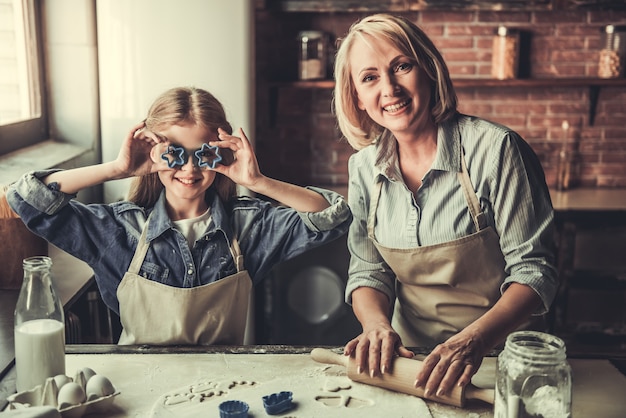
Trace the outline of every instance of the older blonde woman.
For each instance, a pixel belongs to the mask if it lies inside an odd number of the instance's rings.
[[[353,355],[363,373],[386,373],[395,355],[410,357],[409,346],[433,347],[416,379],[416,386],[423,386],[427,396],[447,395],[454,384],[466,385],[480,365],[484,355],[518,327],[527,326],[533,314],[539,316],[548,310],[557,288],[553,242],[553,211],[541,164],[527,143],[516,133],[502,125],[459,113],[452,81],[439,51],[420,28],[404,18],[382,14],[370,16],[355,23],[341,43],[336,58],[334,104],[340,130],[357,151],[349,160],[349,202],[354,218],[348,237],[351,259],[346,297],[362,325],[363,332],[345,345],[345,355]]]

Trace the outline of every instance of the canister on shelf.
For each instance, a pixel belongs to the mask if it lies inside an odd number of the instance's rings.
[[[327,76],[327,50],[328,36],[324,32],[318,31],[301,31],[299,34],[300,47],[299,60],[299,80],[325,79]]]
[[[621,78],[624,74],[624,68],[626,64],[626,25],[618,26],[610,24],[603,29],[603,47],[600,51],[599,56],[598,73],[598,77],[603,78]]]
[[[578,144],[575,137],[573,137],[570,143],[570,126],[568,121],[564,120],[562,123],[562,130],[563,134],[561,148],[557,156],[557,164],[556,189],[559,191],[567,190],[575,186],[579,179],[580,173],[580,162],[578,150]]]
[[[493,77],[500,80],[511,79],[515,79],[518,75],[520,40],[520,35],[519,31],[508,28],[504,26],[499,26],[493,39],[492,52],[492,67],[491,72]]]

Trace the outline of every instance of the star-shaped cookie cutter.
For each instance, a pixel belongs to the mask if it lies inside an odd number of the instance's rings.
[[[166,150],[166,151],[161,154],[161,159],[165,161],[169,168],[181,167],[186,164],[190,152],[193,152],[194,159],[193,164],[200,168],[205,168],[214,169],[218,162],[222,161],[218,146],[211,146],[204,142],[201,148],[192,151],[188,151],[183,147],[173,145],[169,145]]]
[[[183,147],[179,147],[171,145],[169,145],[166,151],[161,154],[161,159],[167,162],[168,168],[173,168],[177,166],[182,166],[186,163],[185,154],[185,150]]]
[[[211,146],[206,143],[203,143],[202,147],[194,152],[194,154],[198,163],[197,165],[201,168],[206,167],[213,170],[218,162],[222,161],[222,158],[219,152],[219,147],[215,146]]]

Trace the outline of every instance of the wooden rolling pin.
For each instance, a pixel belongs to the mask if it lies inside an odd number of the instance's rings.
[[[422,398],[463,408],[467,399],[475,399],[494,404],[494,389],[481,389],[470,383],[464,387],[454,386],[451,393],[440,397],[433,395],[426,397],[422,388],[416,388],[414,384],[417,374],[422,365],[422,361],[400,357],[395,358],[392,365],[392,371],[381,375],[379,374],[372,378],[367,372],[358,373],[354,358],[335,353],[327,349],[316,348],[311,351],[311,358],[320,363],[341,365],[347,367],[348,377],[353,381],[384,388],[394,391],[416,396]]]

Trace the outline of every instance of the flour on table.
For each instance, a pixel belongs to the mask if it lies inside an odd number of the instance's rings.
[[[262,396],[283,391],[292,391],[294,408],[282,414],[283,417],[296,418],[322,417],[361,418],[365,416],[385,416],[392,412],[394,418],[411,417],[433,418],[426,403],[420,398],[352,381],[345,375],[345,368],[339,372],[337,368],[325,366],[312,368],[297,376],[281,377],[262,381],[251,381],[237,375],[237,379],[208,379],[162,394],[153,405],[151,417],[155,418],[211,416],[218,416],[218,405],[227,400],[239,400],[248,403],[250,416],[259,417],[267,416],[263,406]]]

